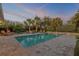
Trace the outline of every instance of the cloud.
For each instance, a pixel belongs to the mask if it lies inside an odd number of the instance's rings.
[[[48,15],[47,11],[43,10],[42,8],[46,6],[47,5],[43,5],[38,8],[34,9],[26,8],[23,6],[21,5],[23,4],[16,4],[16,7],[22,10],[21,12],[17,12],[14,10],[12,10],[4,9],[4,13],[5,19],[12,20],[13,21],[17,21],[21,22],[26,19],[30,17],[39,16],[39,17],[43,17]]]
[[[41,8],[43,8],[48,4],[43,5],[38,8],[34,9],[25,8],[22,4],[17,4],[15,5],[23,11],[23,12],[32,14],[33,15],[41,17],[48,16],[48,15],[47,11],[46,11]]]
[[[14,11],[9,11],[5,10],[4,13],[16,16],[16,17],[25,18],[27,18],[19,13],[13,12]]]
[[[48,14],[45,10],[39,9],[35,9],[37,10],[30,10],[34,13],[32,14],[35,14],[35,16],[44,17],[44,16],[48,16]]]

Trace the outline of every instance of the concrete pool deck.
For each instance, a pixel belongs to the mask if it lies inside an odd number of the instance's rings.
[[[31,56],[73,56],[74,54],[74,48],[76,43],[76,39],[75,36],[71,35],[63,35],[59,37],[52,39],[54,40],[49,40],[36,45],[28,48],[23,48],[20,43],[18,43],[14,37],[18,36],[16,35],[12,36],[0,36],[0,55],[5,55],[12,56],[10,55],[18,56],[16,55],[22,56],[20,55],[24,56],[28,56],[26,55]],[[23,35],[25,35],[24,33]]]

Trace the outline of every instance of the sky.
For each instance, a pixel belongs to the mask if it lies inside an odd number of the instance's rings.
[[[33,17],[38,16],[42,18],[45,16],[48,16],[52,18],[57,17],[61,17],[61,19],[65,22],[69,20],[70,20],[71,17],[75,15],[73,14],[77,13],[75,12],[79,10],[79,4],[75,3],[17,3],[19,4],[13,3],[3,3],[2,5],[4,17],[6,20],[14,21],[18,21],[21,22],[27,19],[28,18],[35,18]]]

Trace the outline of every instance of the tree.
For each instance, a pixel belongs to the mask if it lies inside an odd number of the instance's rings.
[[[71,18],[71,22],[75,25],[75,30],[77,33],[79,26],[79,11],[77,11],[77,13]]]
[[[31,19],[26,19],[28,20],[24,21],[24,24],[29,27],[29,31],[30,33],[31,29],[32,24],[33,24]]]
[[[55,18],[53,18],[51,22],[51,25],[56,32],[58,28],[59,27],[63,25],[63,20],[62,22],[61,18],[57,17]]]
[[[39,25],[40,26],[41,21],[39,17],[37,15],[34,19],[34,23],[36,28],[36,33],[38,30]]]
[[[50,22],[51,22],[49,17],[44,17],[44,22],[43,22],[45,30],[46,32],[50,26]]]

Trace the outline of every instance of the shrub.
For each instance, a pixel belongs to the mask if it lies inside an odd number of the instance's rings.
[[[79,40],[77,40],[76,45],[74,50],[74,54],[75,56],[79,56]]]
[[[10,26],[13,30],[13,31],[17,33],[21,33],[25,31],[25,29],[22,24],[15,24],[17,25],[14,24]]]

